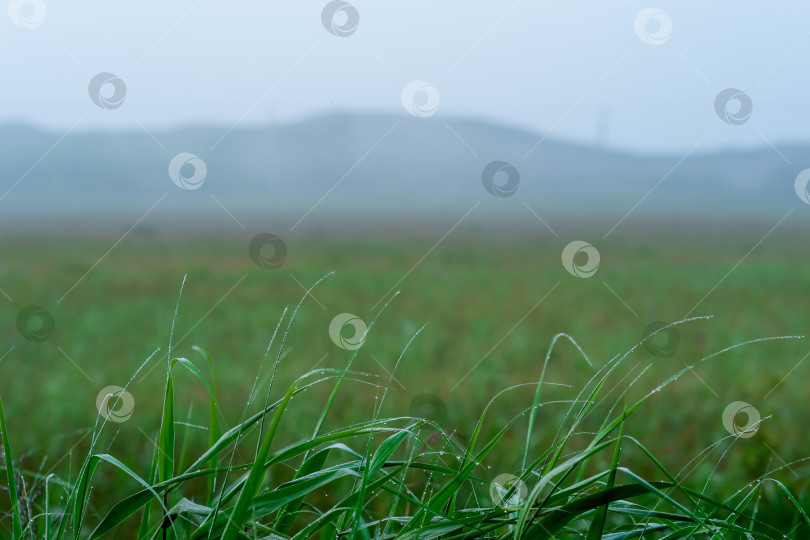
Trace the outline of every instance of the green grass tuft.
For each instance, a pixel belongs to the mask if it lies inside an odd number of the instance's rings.
[[[12,525],[10,533],[0,532],[0,538],[31,538],[44,532],[47,539],[120,537],[134,533],[141,539],[272,538],[396,538],[425,540],[435,538],[658,538],[746,536],[777,539],[787,533],[796,538],[810,531],[810,520],[798,498],[781,482],[766,475],[735,493],[710,495],[674,475],[629,430],[628,419],[659,392],[699,364],[737,348],[779,338],[756,339],[717,351],[691,363],[633,402],[630,397],[635,380],[625,384],[612,406],[603,407],[606,384],[621,362],[651,336],[603,365],[570,400],[543,401],[546,368],[558,338],[565,337],[591,363],[574,339],[562,333],[553,338],[534,389],[534,400],[515,416],[491,429],[491,411],[496,401],[515,395],[518,386],[505,389],[485,405],[469,436],[464,437],[431,419],[380,414],[395,373],[382,385],[376,377],[350,369],[358,351],[353,351],[344,369],[312,369],[279,394],[273,386],[286,338],[298,308],[289,317],[267,385],[257,381],[238,422],[230,428],[216,395],[219,390],[190,359],[172,357],[168,363],[162,419],[150,466],[143,476],[105,451],[96,450],[108,422],[98,422],[92,434],[91,451],[84,460],[77,478],[59,479],[15,468],[1,402],[0,423]],[[204,387],[208,402],[207,444],[202,452],[188,457],[176,452],[175,394],[181,365]],[[340,390],[369,386],[381,397],[367,420],[326,430],[326,420]],[[753,501],[768,487],[776,487],[795,509],[795,529],[786,532],[754,511]],[[554,406],[568,408],[551,445],[539,449],[532,442],[539,409]],[[494,482],[487,463],[497,447],[500,456],[511,453],[522,466],[507,479]],[[118,500],[93,500],[93,486],[100,474],[122,477]],[[22,476],[60,489],[59,498],[49,489],[35,500],[15,489]],[[321,386],[332,387],[318,415],[310,416],[295,411]],[[279,441],[279,426],[293,417],[300,439]],[[196,347],[211,374],[216,361]],[[286,315],[284,310],[267,350],[268,355]],[[267,400],[256,410],[255,397],[264,394]],[[642,467],[652,467],[656,474],[637,474]],[[521,429],[526,429],[525,445],[506,442],[523,439]],[[605,416],[598,425],[592,421],[596,413]],[[672,325],[690,324],[692,318]]]

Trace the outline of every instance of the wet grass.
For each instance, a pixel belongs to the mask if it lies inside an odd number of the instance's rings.
[[[756,338],[805,334],[808,317],[796,303],[810,286],[789,238],[768,243],[729,273],[750,248],[746,243],[627,239],[599,245],[603,263],[594,278],[578,279],[565,272],[558,257],[565,242],[502,243],[448,242],[414,267],[434,242],[293,243],[283,268],[267,271],[253,265],[241,240],[173,242],[138,238],[121,245],[80,281],[111,243],[102,241],[3,242],[0,285],[11,298],[0,309],[7,348],[0,351],[0,386],[12,449],[8,470],[23,471],[30,509],[18,505],[19,524],[84,536],[104,522],[117,524],[113,538],[141,532],[187,536],[198,530],[233,535],[247,524],[249,536],[340,535],[466,535],[541,534],[554,515],[564,532],[639,530],[645,526],[692,535],[725,527],[729,536],[750,528],[772,537],[781,530],[798,538],[807,533],[799,507],[804,501],[808,436],[798,427],[808,420],[802,397],[804,339],[754,342],[699,362],[716,352]],[[329,323],[340,313],[354,313],[368,325],[396,290],[400,290],[357,351],[341,349],[329,336]],[[40,344],[23,340],[16,330],[16,316],[26,304],[40,304],[54,316],[54,334]],[[126,422],[96,422],[98,392],[110,385],[126,386],[135,406]],[[736,438],[723,427],[722,412],[734,400],[751,403],[763,418],[752,438]],[[509,474],[527,491],[503,497],[493,479]],[[623,356],[660,322],[708,315],[664,330]],[[189,272],[174,330],[171,357],[167,347],[180,281]],[[305,290],[330,271],[335,271],[303,301],[287,334],[286,325]],[[120,508],[131,494],[142,504],[128,514]],[[67,512],[67,517],[27,521],[34,514]],[[16,526],[13,512],[3,523],[11,536]],[[579,344],[563,338],[550,348],[552,338],[563,331]],[[273,493],[295,494],[280,506]],[[657,393],[662,382],[694,365]],[[185,358],[167,372],[170,358]]]

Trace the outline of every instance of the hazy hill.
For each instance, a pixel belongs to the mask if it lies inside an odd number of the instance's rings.
[[[242,222],[273,220],[289,229],[323,197],[299,227],[303,228],[335,215],[357,218],[380,216],[394,220],[417,221],[434,218],[453,221],[481,200],[475,213],[478,218],[527,213],[524,202],[541,215],[617,220],[653,190],[633,212],[632,218],[667,215],[672,218],[767,215],[801,205],[792,186],[798,171],[810,166],[810,145],[780,145],[780,150],[793,164],[789,165],[770,147],[705,153],[698,149],[674,168],[686,152],[668,155],[641,155],[565,142],[549,137],[527,154],[543,135],[501,125],[473,120],[344,114],[319,117],[295,123],[262,127],[237,127],[224,137],[230,126],[196,126],[152,133],[157,141],[136,126],[128,132],[73,132],[48,152],[63,134],[21,125],[0,125],[0,197],[0,222],[6,232],[42,224],[108,223],[118,227],[132,224],[164,195],[168,194],[143,223],[154,227],[176,218],[201,226],[235,226],[219,202]],[[205,161],[208,171],[204,184],[198,190],[184,191],[169,180],[168,163],[179,152],[193,152]],[[481,178],[483,168],[494,159],[511,163],[520,173],[520,186],[511,198],[498,198],[485,191]]]

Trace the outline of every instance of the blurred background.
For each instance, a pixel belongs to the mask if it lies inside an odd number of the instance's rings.
[[[134,402],[113,445],[131,463],[149,463],[159,422],[169,338],[173,329],[172,355],[203,361],[192,345],[208,351],[221,400],[238,420],[256,379],[264,381],[278,352],[283,358],[278,376],[287,382],[313,368],[343,368],[356,349],[355,368],[391,384],[386,414],[430,416],[452,431],[470,432],[489,399],[505,387],[537,381],[552,336],[563,331],[577,341],[585,357],[568,340],[559,341],[549,360],[549,400],[571,400],[600,367],[667,323],[703,316],[656,334],[624,358],[606,386],[605,412],[627,392],[637,399],[683,368],[731,345],[769,336],[802,336],[807,332],[810,106],[806,91],[810,5],[800,2],[752,5],[666,1],[654,7],[636,2],[372,2],[218,3],[205,0],[65,3],[12,0],[0,22],[0,60],[5,70],[0,115],[0,386],[16,449],[44,472],[77,467],[97,414],[101,389],[127,385]],[[710,476],[718,493],[732,492],[771,469],[799,495],[806,490],[807,408],[808,344],[801,338],[755,343],[713,357],[652,398],[627,426],[675,473],[694,476],[698,490]],[[206,390],[190,378],[181,386],[189,447],[205,444],[205,434],[192,428],[206,416]],[[369,416],[379,390],[358,384],[328,420],[338,425]],[[535,388],[524,385],[497,399],[490,433],[531,404]],[[544,449],[560,428],[568,403],[542,408],[535,444]],[[332,271],[301,303],[283,346],[261,362],[285,305],[294,311],[307,290]],[[298,410],[301,426],[315,420],[327,394],[312,393]],[[498,455],[494,468],[512,472],[521,456]],[[775,494],[762,503],[774,512],[789,511]],[[633,470],[655,471],[639,451]],[[308,436],[287,424],[287,438]],[[361,336],[386,304],[364,342]]]

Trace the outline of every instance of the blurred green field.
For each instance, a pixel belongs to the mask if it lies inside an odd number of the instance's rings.
[[[338,313],[353,313],[368,323],[395,290],[401,291],[379,318],[359,352],[353,368],[379,377],[384,386],[408,340],[425,324],[397,367],[383,415],[428,415],[462,435],[470,432],[489,399],[505,387],[537,381],[550,340],[561,331],[574,337],[587,355],[591,364],[568,342],[560,340],[550,359],[547,381],[570,386],[547,386],[544,401],[571,400],[601,365],[637,344],[651,323],[712,314],[713,319],[689,322],[678,327],[678,344],[671,356],[654,355],[642,345],[625,359],[608,381],[605,411],[626,392],[636,400],[684,366],[735,343],[760,337],[804,335],[808,331],[810,278],[799,232],[776,233],[746,256],[766,231],[754,228],[751,234],[667,234],[586,239],[599,249],[602,263],[593,278],[576,278],[563,269],[559,253],[572,238],[448,239],[432,250],[436,237],[389,240],[289,240],[286,263],[275,271],[258,268],[247,254],[248,238],[129,238],[104,256],[116,239],[0,239],[0,389],[16,454],[25,454],[25,467],[69,476],[85,455],[97,413],[96,396],[106,385],[124,386],[153,350],[162,349],[128,387],[136,402],[132,417],[118,428],[109,451],[134,467],[147,467],[159,426],[172,317],[183,276],[188,274],[175,327],[172,353],[205,365],[191,346],[202,346],[213,358],[218,397],[233,424],[240,418],[256,377],[265,382],[278,350],[262,363],[267,344],[286,305],[293,310],[309,285],[334,270],[301,304],[283,347],[277,395],[296,377],[313,368],[343,368],[351,355],[330,340],[329,324]],[[810,455],[806,390],[808,345],[805,338],[752,344],[708,360],[661,392],[631,417],[625,430],[646,444],[674,473],[689,465],[684,473],[697,489],[730,494],[764,473]],[[178,374],[178,415],[188,423],[179,433],[188,457],[204,443],[207,411],[206,390],[187,373]],[[341,395],[326,428],[368,418],[380,389],[359,383]],[[765,420],[752,438],[731,438],[721,419],[725,407],[736,400],[751,403]],[[17,330],[18,312],[30,303],[47,308],[55,322],[53,335],[41,343],[26,341]],[[484,431],[491,433],[531,404],[535,389],[524,385],[498,398]],[[281,437],[288,441],[307,437],[330,389],[325,386],[295,408],[300,417],[282,427]],[[534,444],[547,448],[571,403],[551,403],[540,408]],[[516,451],[491,457],[492,476],[519,468],[524,421],[509,436]],[[776,474],[804,500],[808,467],[800,462]],[[655,472],[641,453],[628,449],[622,464],[639,472]],[[763,508],[789,513],[775,491],[761,502]],[[690,464],[693,457],[724,437],[725,441]],[[110,477],[107,489],[115,492],[119,479]],[[604,419],[592,412],[594,428]],[[662,334],[658,348],[671,346]],[[249,408],[257,410],[263,394]]]

